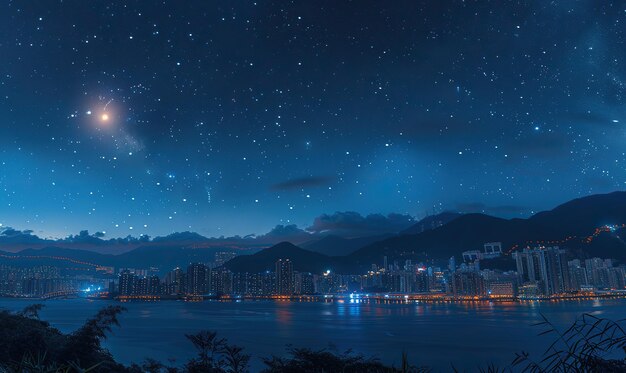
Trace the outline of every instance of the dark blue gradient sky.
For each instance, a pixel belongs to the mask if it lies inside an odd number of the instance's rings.
[[[396,212],[421,217],[428,212],[445,210],[481,211],[502,216],[525,216],[578,196],[624,188],[625,180],[626,3],[619,1],[336,1],[52,1],[0,3],[0,224],[34,230],[37,234],[61,236],[84,229],[107,232],[107,236],[168,234],[173,231],[192,230],[207,235],[264,233],[277,224],[310,225],[317,215],[339,211],[356,211],[363,214]]]

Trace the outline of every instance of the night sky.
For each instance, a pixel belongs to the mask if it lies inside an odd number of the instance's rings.
[[[317,0],[313,1],[49,1],[35,2],[0,2],[0,224],[58,237],[83,230],[105,231],[108,237],[145,234],[156,235],[191,229],[207,236],[264,233],[277,224],[296,224],[305,229],[320,214],[344,211],[409,214],[417,218],[446,209],[484,212],[504,217],[524,216],[580,196],[625,188],[626,180],[626,1],[366,1]]]

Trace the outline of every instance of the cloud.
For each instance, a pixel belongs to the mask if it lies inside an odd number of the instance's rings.
[[[11,227],[4,227],[0,228],[0,236],[10,237],[23,236],[30,236],[37,237],[32,235],[33,231],[34,230],[17,230]]]
[[[312,188],[317,187],[326,186],[330,184],[335,180],[333,177],[323,176],[318,176],[314,177],[308,177],[292,179],[285,181],[272,185],[271,189],[279,191],[296,190],[306,188]]]
[[[326,233],[340,235],[350,237],[381,234],[388,233],[397,233],[411,226],[415,221],[413,217],[408,215],[393,213],[386,216],[381,214],[372,214],[364,216],[356,212],[349,211],[345,212],[336,212],[332,215],[324,214],[315,218],[313,224],[306,230],[315,234]]]
[[[156,237],[151,241],[156,242],[199,242],[208,241],[209,239],[195,232],[184,231],[186,232],[176,232],[166,236],[162,237]]]
[[[263,236],[268,237],[281,237],[298,235],[307,234],[307,232],[299,228],[294,224],[290,225],[278,225],[276,226],[266,234]]]
[[[415,223],[414,219],[409,215],[395,214],[384,215],[380,214],[372,214],[364,216],[356,212],[338,212],[318,216],[310,227],[303,229],[294,224],[282,225],[277,225],[265,234],[255,235],[227,237],[207,237],[194,232],[176,232],[165,236],[152,238],[147,235],[136,237],[130,236],[105,239],[106,235],[102,232],[96,232],[92,234],[86,230],[82,230],[77,234],[58,239],[42,239],[29,230],[20,231],[9,227],[0,227],[0,247],[13,248],[17,245],[29,244],[31,248],[54,245],[60,247],[88,249],[104,252],[121,247],[137,247],[150,244],[159,245],[180,245],[199,244],[211,246],[223,245],[228,246],[251,247],[262,245],[272,245],[282,241],[289,241],[298,244],[309,241],[317,236],[332,234],[350,238],[400,232]]]
[[[0,243],[37,243],[44,242],[44,240],[33,234],[33,230],[18,230],[11,227],[0,227]]]
[[[276,243],[280,241],[289,241],[293,243],[300,243],[311,239],[311,233],[308,232],[300,228],[294,224],[289,225],[277,225],[267,233],[261,235],[257,235],[250,237],[248,237],[259,243]]]
[[[469,202],[467,203],[457,203],[456,210],[462,213],[481,213],[498,216],[509,217],[523,215],[528,212],[528,208],[522,206],[514,205],[502,205],[490,206],[480,202]]]

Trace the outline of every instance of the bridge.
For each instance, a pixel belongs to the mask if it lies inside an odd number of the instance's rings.
[[[40,299],[44,300],[57,299],[67,298],[72,297],[76,297],[80,294],[78,290],[66,290],[64,291],[60,291],[48,293],[41,296]]]

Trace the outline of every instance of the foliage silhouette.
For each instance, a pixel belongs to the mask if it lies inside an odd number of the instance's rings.
[[[626,319],[614,321],[585,313],[576,320],[569,328],[561,332],[542,314],[542,321],[534,325],[546,328],[538,335],[556,335],[555,341],[547,348],[540,361],[533,360],[527,352],[517,353],[512,365],[521,368],[522,372],[540,373],[545,372],[626,372],[626,359],[614,359],[620,354],[626,353],[626,338],[625,327]]]
[[[100,373],[105,372],[136,373],[246,373],[250,371],[251,356],[245,353],[242,347],[230,344],[214,331],[203,330],[186,336],[197,352],[197,356],[178,366],[169,366],[153,359],[147,359],[141,364],[122,365],[116,362],[108,351],[101,344],[119,323],[119,315],[126,310],[118,306],[105,307],[73,333],[64,334],[38,318],[43,305],[32,305],[19,312],[0,311],[0,373]],[[567,330],[559,331],[545,316],[535,325],[545,328],[539,335],[554,335],[555,339],[538,361],[534,360],[527,352],[518,353],[510,366],[503,368],[492,365],[476,370],[487,373],[514,372],[541,373],[546,372],[626,372],[626,361],[623,356],[626,351],[626,320],[614,321],[583,313]],[[351,350],[341,353],[332,348],[318,350],[288,347],[285,355],[262,358],[266,373],[401,373],[429,372],[428,368],[410,365],[407,353],[403,351],[400,367],[388,366],[376,359],[354,354]]]

